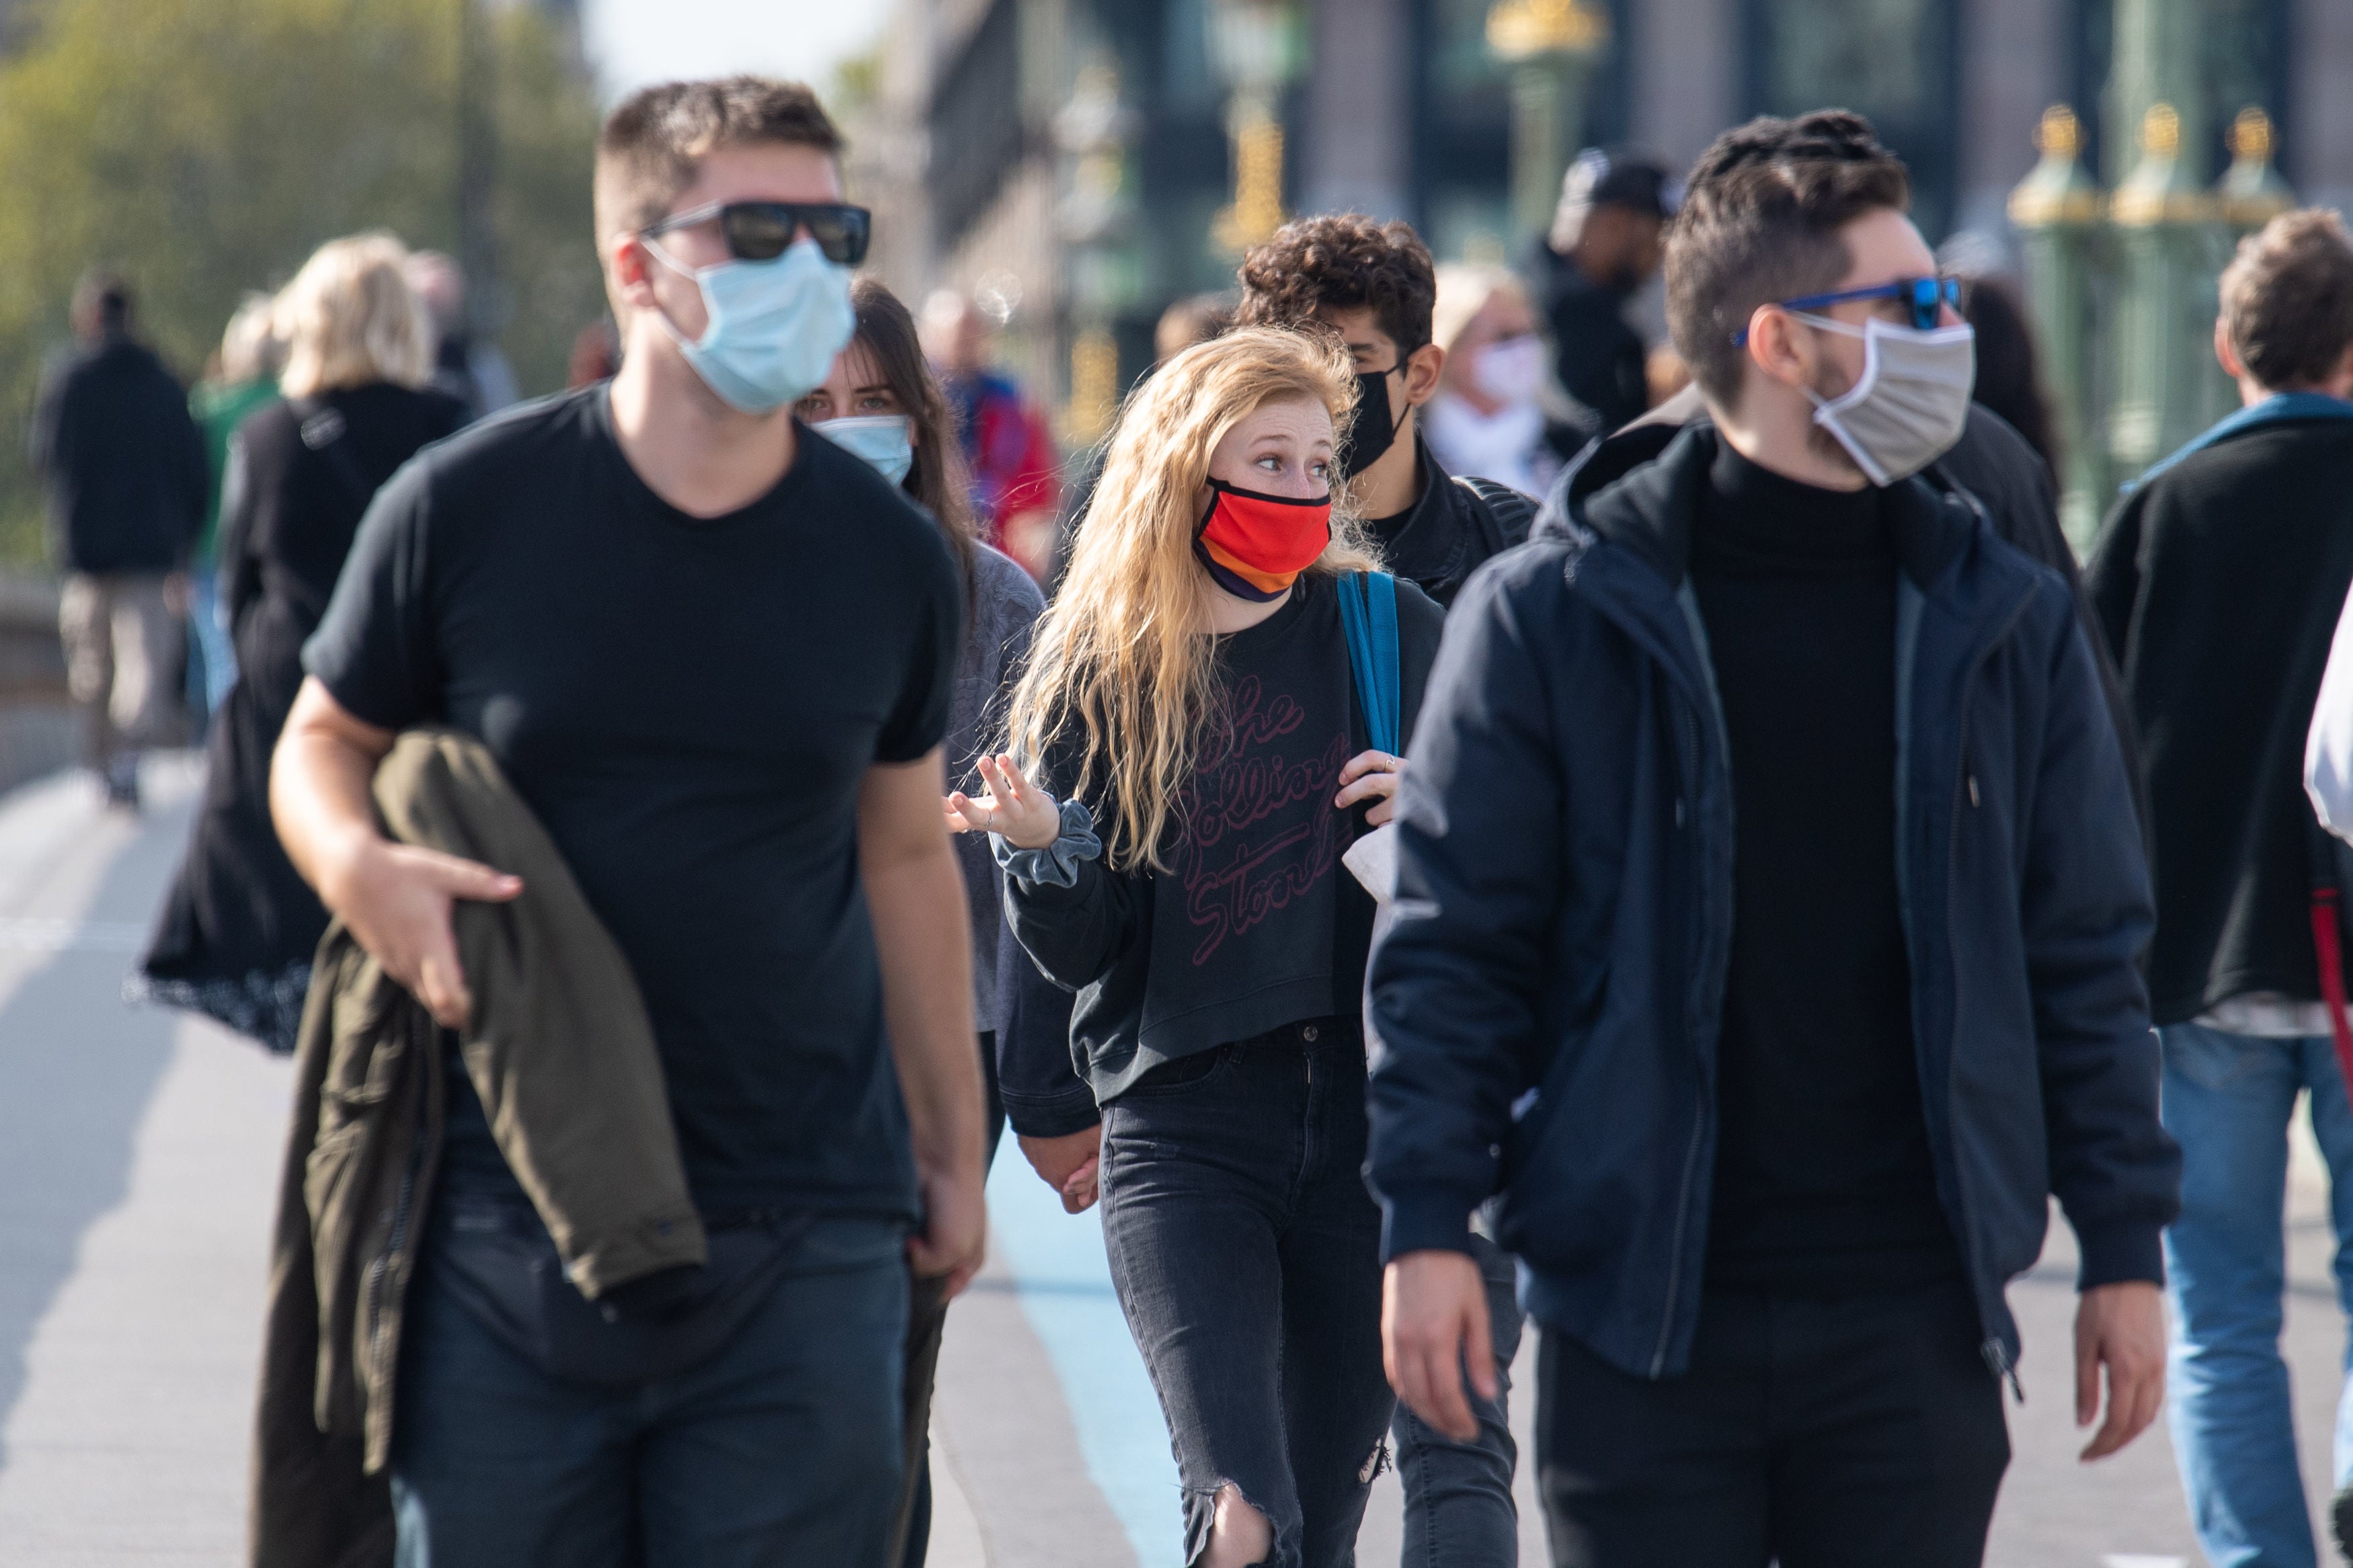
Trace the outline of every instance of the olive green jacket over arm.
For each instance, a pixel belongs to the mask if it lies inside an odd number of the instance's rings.
[[[442,1133],[442,1055],[430,1015],[335,922],[315,961],[296,1058],[297,1088],[272,1249],[249,1531],[255,1568],[355,1568],[391,1562],[392,1532],[387,1476],[403,1304],[432,1193]],[[667,1268],[706,1261],[705,1237],[686,1184],[650,1023],[626,959],[591,910],[550,839],[480,742],[445,731],[404,733],[379,768],[373,787],[385,831],[396,841],[444,850],[521,877],[525,889],[512,903],[459,903],[453,927],[474,1005],[461,1053],[500,1149],[551,1233],[572,1280],[587,1297]]]

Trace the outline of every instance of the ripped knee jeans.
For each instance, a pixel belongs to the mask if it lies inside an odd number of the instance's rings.
[[[1361,1029],[1351,1020],[1323,1018],[1296,1024],[1158,1068],[1103,1108],[1103,1224],[1114,1286],[1163,1406],[1184,1491],[1187,1563],[1198,1562],[1208,1543],[1218,1492],[1229,1483],[1270,1522],[1279,1568],[1338,1568],[1350,1563],[1370,1484],[1387,1460],[1385,1436],[1394,1403],[1381,1363],[1379,1215],[1360,1174],[1366,1153],[1365,1065]]]

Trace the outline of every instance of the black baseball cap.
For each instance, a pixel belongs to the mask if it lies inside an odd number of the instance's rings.
[[[1584,208],[1607,205],[1619,205],[1663,219],[1672,216],[1681,205],[1684,190],[1682,180],[1656,160],[1632,150],[1591,148],[1580,153],[1564,176],[1561,196],[1562,206]]]

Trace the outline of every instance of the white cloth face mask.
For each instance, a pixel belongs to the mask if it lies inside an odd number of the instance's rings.
[[[1864,368],[1848,392],[1827,401],[1807,387],[1806,395],[1815,405],[1814,422],[1829,431],[1874,486],[1885,487],[1920,471],[1956,445],[1965,426],[1975,378],[1974,330],[1968,323],[1924,331],[1873,318],[1862,327],[1810,313],[1792,312],[1806,324],[1863,341]]]
[[[1471,379],[1483,395],[1500,404],[1514,405],[1535,401],[1542,386],[1546,371],[1544,344],[1530,332],[1491,343],[1477,351],[1471,366]]]

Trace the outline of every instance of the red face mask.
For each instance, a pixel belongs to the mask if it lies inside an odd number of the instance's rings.
[[[1331,496],[1304,499],[1274,496],[1241,489],[1212,478],[1213,500],[1196,535],[1196,552],[1219,585],[1240,597],[1261,603],[1275,600],[1289,589],[1300,573],[1320,556],[1331,539]]]

